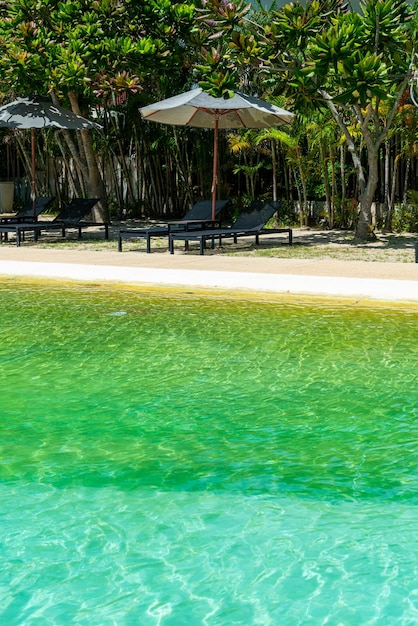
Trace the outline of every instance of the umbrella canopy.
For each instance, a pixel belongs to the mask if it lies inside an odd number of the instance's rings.
[[[218,132],[219,128],[268,128],[290,122],[293,118],[294,114],[274,105],[261,100],[255,97],[236,92],[232,98],[226,99],[213,97],[198,88],[141,108],[140,111],[144,119],[167,124],[208,128],[214,128],[213,172],[212,185],[212,219],[215,219],[217,172]]]
[[[86,119],[64,108],[54,105],[49,99],[36,96],[19,98],[12,102],[0,107],[0,126],[12,128],[31,129],[51,127],[62,129],[74,129],[78,130],[96,128],[102,128],[99,124]]]
[[[32,96],[15,99],[17,100],[0,107],[0,127],[16,128],[23,129],[32,129],[32,196],[34,207],[34,217],[36,220],[36,200],[35,147],[35,129],[51,127],[59,129],[66,129],[85,130],[95,128],[101,129],[100,125],[75,114],[71,111],[55,105],[48,99],[37,96]]]

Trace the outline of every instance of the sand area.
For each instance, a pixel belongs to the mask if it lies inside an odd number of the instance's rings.
[[[292,249],[273,238],[270,244],[267,236],[257,250],[250,240],[241,239],[238,246],[226,244],[222,250],[208,251],[203,257],[194,249],[187,253],[179,248],[170,256],[164,241],[156,245],[153,252],[146,254],[143,242],[125,241],[123,252],[117,252],[117,225],[113,225],[109,242],[103,241],[103,233],[86,233],[82,242],[70,237],[64,241],[55,233],[42,238],[38,244],[28,239],[18,248],[12,241],[0,243],[0,276],[18,276],[67,280],[115,282],[129,284],[190,287],[244,291],[348,297],[418,303],[418,265],[415,261],[414,246],[418,236],[394,237],[382,236],[377,243],[354,247],[347,233],[294,229],[294,245]]]

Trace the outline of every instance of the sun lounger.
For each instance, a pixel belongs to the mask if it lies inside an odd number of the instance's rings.
[[[105,238],[108,239],[108,223],[99,223],[87,221],[85,219],[99,200],[95,199],[75,198],[52,220],[48,221],[29,222],[5,224],[0,224],[0,234],[5,234],[7,239],[8,233],[15,233],[16,237],[16,245],[20,246],[22,238],[26,232],[33,232],[35,240],[37,240],[42,231],[61,230],[63,238],[65,237],[66,231],[70,229],[78,229],[78,238],[81,238],[83,229],[91,227],[103,226],[105,229]]]
[[[122,239],[146,239],[146,249],[147,253],[151,253],[151,238],[168,237],[169,233],[186,230],[206,229],[212,225],[220,226],[220,220],[212,221],[212,204],[211,200],[206,200],[197,202],[181,220],[173,221],[164,226],[160,226],[145,228],[120,229],[118,241],[118,250],[122,252]],[[218,216],[228,203],[228,200],[218,200],[216,203],[216,216]]]
[[[5,216],[0,215],[0,224],[4,223],[4,224],[28,222],[35,221],[35,214],[36,218],[48,208],[55,197],[51,196],[49,197],[37,197],[35,200],[35,210],[33,205],[33,201],[29,200],[23,208],[18,211],[15,215]]]
[[[232,226],[224,228],[203,230],[192,232],[173,232],[169,234],[169,249],[171,254],[174,254],[174,242],[182,240],[186,244],[191,241],[198,241],[200,245],[200,254],[203,255],[207,240],[210,239],[213,247],[215,239],[219,239],[220,246],[223,238],[233,238],[235,244],[238,237],[255,235],[255,244],[259,245],[259,237],[264,234],[283,233],[287,233],[288,237],[289,245],[292,245],[292,228],[282,228],[268,229],[264,228],[268,220],[272,218],[280,206],[280,202],[269,202],[253,201],[248,208],[242,211]]]

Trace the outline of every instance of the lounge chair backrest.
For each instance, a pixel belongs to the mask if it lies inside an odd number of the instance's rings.
[[[45,211],[52,202],[54,198],[53,196],[49,197],[36,197],[35,204],[36,216],[38,216]],[[15,217],[22,218],[29,217],[33,217],[34,214],[33,201],[34,200],[30,199],[21,210],[16,213]]]
[[[234,229],[250,230],[255,229],[262,229],[265,225],[273,216],[280,206],[280,201],[272,202],[252,201],[250,205],[241,212],[231,227]]]
[[[72,224],[76,225],[89,214],[91,210],[100,199],[75,198],[52,220],[55,222],[64,222],[67,224]]]
[[[204,200],[196,203],[182,219],[183,220],[210,220],[212,213],[212,200]],[[216,215],[219,215],[223,208],[228,204],[229,200],[216,200]]]

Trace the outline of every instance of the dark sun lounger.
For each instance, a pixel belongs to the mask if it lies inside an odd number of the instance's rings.
[[[75,198],[51,221],[26,222],[18,223],[0,224],[0,234],[5,234],[7,239],[8,233],[15,233],[16,237],[16,245],[19,246],[23,237],[26,232],[33,232],[35,240],[37,240],[42,231],[61,230],[64,238],[68,229],[77,229],[79,239],[82,235],[82,229],[95,226],[103,226],[105,229],[105,238],[108,239],[108,223],[100,223],[85,221],[85,219],[99,200],[95,199]]]
[[[186,230],[188,231],[208,228],[212,223],[212,200],[198,201],[183,218],[179,220],[170,222],[165,226],[160,226],[145,228],[120,229],[118,241],[118,250],[122,252],[122,243],[123,239],[146,239],[146,249],[147,253],[151,253],[151,238],[168,237],[169,233]],[[216,203],[216,218],[228,203],[228,200],[218,200]],[[219,225],[220,223],[217,219],[215,224]]]
[[[28,201],[25,206],[12,216],[0,216],[0,224],[18,223],[35,221],[35,214],[36,218],[47,209],[55,197],[51,196],[49,197],[36,197],[35,202],[35,210],[34,208],[32,199]]]
[[[245,209],[240,214],[232,226],[218,229],[217,228],[190,232],[173,232],[169,234],[169,250],[172,255],[174,252],[174,242],[182,240],[186,244],[191,241],[198,241],[200,245],[200,254],[203,256],[206,242],[209,238],[214,246],[214,240],[219,239],[220,246],[223,238],[233,238],[235,244],[238,237],[255,235],[255,244],[259,245],[259,237],[264,234],[287,233],[288,237],[289,245],[292,245],[292,228],[280,228],[268,229],[264,228],[269,219],[272,218],[280,206],[280,202],[268,202],[254,201]]]

